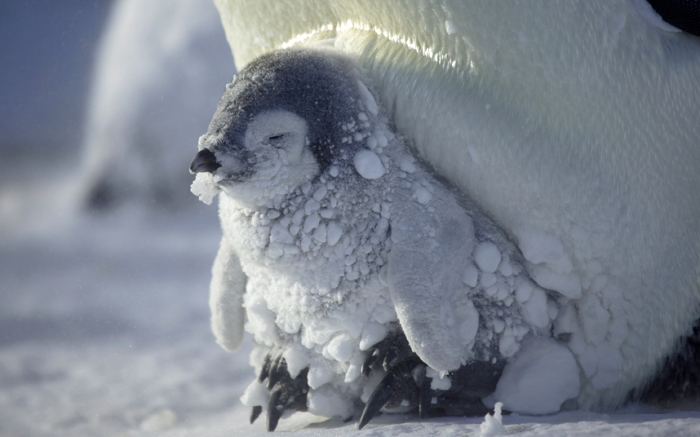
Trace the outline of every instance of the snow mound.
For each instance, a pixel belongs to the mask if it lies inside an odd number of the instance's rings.
[[[497,402],[494,407],[494,411],[493,415],[487,413],[482,424],[479,427],[481,437],[494,437],[506,435],[506,430],[502,423],[502,408],[503,404],[501,402]]]
[[[580,385],[579,368],[570,350],[564,345],[550,338],[532,337],[524,339],[520,352],[505,368],[492,398],[501,403],[509,410],[527,414],[549,414],[559,411],[564,401],[574,398],[579,394]]]

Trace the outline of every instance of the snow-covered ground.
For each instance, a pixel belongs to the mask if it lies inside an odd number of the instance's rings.
[[[65,436],[240,436],[267,435],[263,418],[249,426],[247,410],[238,400],[254,375],[248,363],[249,337],[239,352],[230,355],[217,346],[209,327],[208,286],[220,235],[215,206],[205,206],[185,189],[183,200],[169,204],[142,199],[124,203],[120,207],[72,215],[69,202],[41,203],[66,193],[62,184],[78,167],[66,151],[75,152],[68,148],[51,152],[57,159],[47,159],[45,149],[25,148],[9,157],[7,148],[3,148],[0,184],[0,437]],[[700,405],[688,404],[664,410],[650,406],[632,405],[614,413],[570,412],[547,416],[504,416],[502,422],[508,435],[527,436],[567,435],[572,436],[685,436],[700,435]],[[438,418],[420,422],[415,415],[383,415],[358,432],[356,422],[320,421],[308,414],[297,414],[282,420],[276,432],[299,436],[359,435],[370,436],[451,436],[480,435],[485,418]],[[195,153],[197,136],[205,132],[206,124],[199,131],[188,133],[192,139],[191,154]],[[134,117],[114,111],[118,123]],[[185,175],[189,162],[176,163]],[[483,427],[498,432],[498,426]],[[134,82],[148,87],[148,81]]]

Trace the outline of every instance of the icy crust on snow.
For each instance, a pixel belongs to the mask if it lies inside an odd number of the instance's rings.
[[[239,200],[227,185],[219,204],[224,237],[234,247],[248,281],[243,298],[247,316],[245,330],[252,334],[257,346],[250,359],[259,373],[265,354],[283,354],[293,377],[308,366],[309,411],[323,416],[350,417],[359,399],[365,401],[382,376],[379,371],[365,379],[360,370],[369,349],[400,325],[415,352],[430,366],[429,374],[441,376],[470,361],[513,357],[519,350],[521,341],[527,333],[548,333],[551,322],[557,315],[544,290],[531,281],[523,268],[521,256],[500,230],[467,199],[460,199],[454,191],[436,180],[407,150],[402,140],[388,129],[385,119],[375,117],[374,99],[360,99],[356,118],[345,122],[342,157],[321,174],[284,195],[252,202],[248,193]],[[255,380],[241,399],[247,406],[267,405],[267,390]],[[434,378],[435,389],[449,389],[449,378]],[[210,195],[216,191],[207,185],[198,191]]]

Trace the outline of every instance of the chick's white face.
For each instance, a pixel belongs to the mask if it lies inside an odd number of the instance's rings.
[[[235,199],[252,207],[266,205],[273,199],[283,197],[305,182],[312,179],[319,171],[319,166],[311,150],[308,146],[307,127],[305,120],[292,112],[281,110],[261,112],[248,124],[244,140],[244,146],[250,157],[244,165],[249,166],[250,174],[245,180],[224,185],[224,192]],[[228,166],[226,157],[220,157],[220,161],[224,169]]]

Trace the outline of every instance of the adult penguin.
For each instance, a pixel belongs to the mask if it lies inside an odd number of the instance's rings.
[[[454,2],[432,0],[380,2],[349,0],[292,2],[260,1],[253,6],[245,2],[216,0],[239,70],[257,56],[277,48],[323,42],[356,58],[372,80],[394,126],[439,173],[474,200],[514,240],[524,256],[529,273],[537,283],[567,299],[556,320],[553,333],[567,342],[582,371],[583,386],[576,405],[583,408],[612,408],[634,395],[660,393],[653,388],[663,386],[666,393],[684,395],[698,392],[693,381],[693,329],[700,314],[700,170],[700,43],[696,26],[683,24],[673,16],[697,16],[697,2],[679,2],[686,12],[669,14],[658,3],[639,0],[555,3],[544,1],[517,2],[504,7],[485,0]]]

